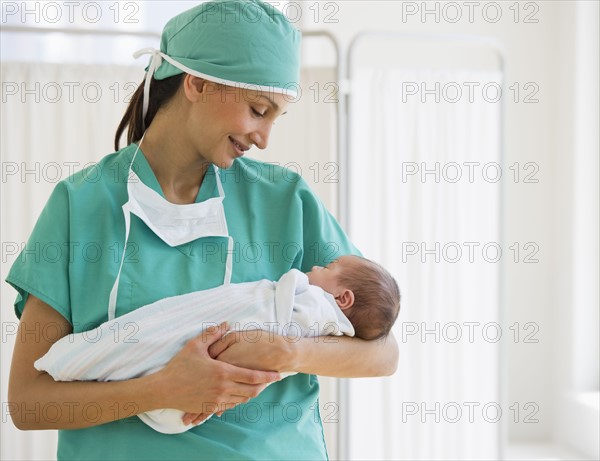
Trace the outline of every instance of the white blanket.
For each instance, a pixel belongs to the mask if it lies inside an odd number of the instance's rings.
[[[308,283],[308,276],[294,268],[282,276],[278,282],[265,280],[227,285],[163,299],[102,324],[91,331],[67,335],[56,342],[45,355],[33,363],[36,369],[47,372],[57,381],[115,381],[129,379],[150,374],[163,368],[185,343],[208,327],[228,321],[230,329],[242,331],[258,329],[294,337],[333,335],[355,335],[353,326],[337,305],[332,295]],[[194,426],[182,424],[183,411],[172,409],[161,409],[139,414],[140,419],[159,432],[171,434],[184,432]]]

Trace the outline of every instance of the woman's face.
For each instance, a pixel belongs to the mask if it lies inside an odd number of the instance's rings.
[[[221,85],[190,76],[193,107],[188,121],[189,135],[197,150],[203,158],[221,168],[229,168],[237,157],[241,156],[254,145],[261,149],[266,149],[274,121],[285,112],[289,98],[283,95]]]

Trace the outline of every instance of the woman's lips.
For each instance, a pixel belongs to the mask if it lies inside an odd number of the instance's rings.
[[[238,156],[242,156],[244,153],[246,151],[250,148],[239,142],[233,138],[229,136],[230,141],[234,147]]]

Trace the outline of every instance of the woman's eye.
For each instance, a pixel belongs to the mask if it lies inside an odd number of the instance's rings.
[[[257,111],[253,108],[252,107],[252,112],[257,116],[259,117],[263,117],[265,115]]]

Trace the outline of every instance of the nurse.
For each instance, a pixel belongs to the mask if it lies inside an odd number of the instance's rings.
[[[395,372],[398,348],[392,335],[383,342],[344,337],[332,343],[253,332],[224,335],[227,325],[212,329],[187,343],[165,368],[151,375],[120,382],[55,382],[48,374],[36,371],[33,365],[58,339],[72,332],[84,332],[158,299],[222,285],[269,278],[274,281],[293,267],[305,272],[315,265],[324,266],[343,254],[360,253],[299,175],[243,156],[250,147],[266,148],[273,122],[285,113],[298,88],[300,35],[280,12],[262,1],[233,1],[206,2],[171,19],[164,29],[159,50],[146,49],[137,54],[150,54],[145,83],[136,91],[115,136],[116,152],[100,159],[92,176],[86,169],[57,184],[24,248],[6,279],[18,292],[14,310],[21,320],[11,368],[8,406],[15,425],[21,429],[59,429],[58,460],[141,459],[327,459],[319,408],[319,375],[342,377],[381,376]],[[158,434],[134,415],[159,408],[175,408],[186,412],[186,422],[200,422],[213,413],[220,415],[185,433],[174,435]],[[51,260],[39,253],[50,244],[65,250]],[[129,334],[114,341],[135,341],[135,324]],[[118,140],[126,129],[128,145],[119,150]],[[282,371],[300,373],[277,383]]]

